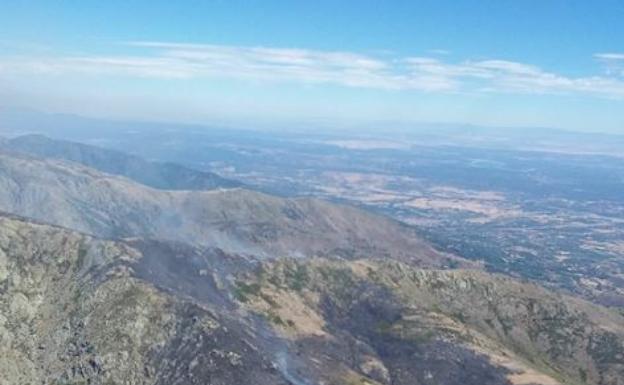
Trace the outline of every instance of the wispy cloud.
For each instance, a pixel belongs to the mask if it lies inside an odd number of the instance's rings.
[[[607,74],[611,76],[617,76],[624,77],[624,53],[599,53],[594,55],[595,58],[601,62],[602,62],[605,67]]]
[[[104,74],[171,79],[228,78],[270,82],[294,82],[389,90],[412,90],[424,92],[485,92],[551,94],[583,94],[612,98],[624,98],[624,80],[618,66],[624,62],[624,54],[614,53],[599,53],[594,55],[595,59],[607,65],[608,71],[604,74],[572,77],[550,72],[530,64],[497,59],[483,60],[466,60],[458,62],[432,57],[391,57],[387,55],[365,55],[360,53],[262,47],[249,47],[140,41],[124,43],[138,51],[132,55],[84,56],[55,56],[32,58],[0,58],[0,68],[3,72],[70,73]]]
[[[579,77],[568,77],[543,70],[536,66],[512,61],[498,60],[466,61],[458,64],[446,63],[437,59],[427,58],[410,58],[405,61],[412,65],[415,74],[420,76],[424,74],[454,81],[454,89],[467,89],[479,92],[497,92],[547,94],[560,94],[585,93],[608,97],[624,98],[624,81],[614,77],[595,76]]]
[[[597,59],[613,61],[624,61],[624,53],[598,53],[593,56],[597,58]]]

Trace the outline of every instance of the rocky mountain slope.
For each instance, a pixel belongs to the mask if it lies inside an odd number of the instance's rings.
[[[127,179],[107,174],[73,163],[33,157],[0,150],[0,210],[25,216],[107,238],[142,237],[181,241],[191,244],[220,248],[226,251],[259,256],[298,256],[387,257],[427,266],[441,266],[465,263],[456,257],[439,253],[417,235],[414,230],[397,222],[350,207],[336,205],[313,199],[285,199],[242,189],[233,189],[205,191],[169,191],[153,189]]]
[[[619,385],[624,383],[624,319],[602,308],[534,286],[475,271],[422,270],[397,262],[364,260],[284,259],[261,263],[217,250],[161,241],[107,241],[65,229],[0,214],[0,383],[9,385],[38,384],[87,384],[100,385],[171,384],[380,385],[467,385],[558,384]]]
[[[246,383],[287,384],[288,367],[276,365],[276,349],[283,349],[280,343],[252,317],[243,319],[223,305],[228,300],[224,292],[213,289],[214,296],[223,296],[221,301],[201,301],[172,290],[165,284],[158,286],[149,280],[150,274],[141,275],[142,267],[152,266],[152,257],[127,244],[100,240],[74,232],[46,225],[35,224],[3,215],[0,219],[0,370],[0,383],[7,385],[50,384],[132,385],[137,384],[242,384]],[[204,289],[213,285],[212,274],[203,275],[195,274],[205,282]]]
[[[214,173],[198,171],[172,163],[163,163],[147,161],[139,157],[116,151],[80,143],[53,139],[40,135],[33,134],[16,137],[0,142],[0,146],[10,150],[17,151],[39,157],[63,160],[79,163],[106,173],[123,176],[150,187],[171,190],[208,190],[218,188],[226,188],[241,187],[242,183],[221,177]]]
[[[562,385],[585,384],[624,385],[624,318],[598,306],[570,297],[555,294],[537,286],[477,271],[454,271],[420,270],[397,262],[377,261],[333,261],[317,260],[283,260],[266,264],[247,279],[238,283],[238,298],[249,308],[264,315],[282,335],[294,341],[300,355],[321,373],[325,383],[406,385],[451,384],[525,384]]]

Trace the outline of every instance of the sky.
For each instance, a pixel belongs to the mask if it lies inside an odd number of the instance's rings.
[[[219,121],[279,123],[303,121],[369,122],[434,122],[523,127],[548,127],[587,131],[624,133],[624,1],[497,0],[467,1],[377,1],[369,0],[347,1],[156,1],[76,1],[13,1],[0,2],[0,105],[108,118],[203,123]]]

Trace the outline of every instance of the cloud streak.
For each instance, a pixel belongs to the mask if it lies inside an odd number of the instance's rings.
[[[609,61],[624,61],[624,53],[599,53],[594,55],[597,59]]]
[[[125,43],[129,47],[133,48],[138,52],[131,55],[84,56],[56,56],[33,58],[0,58],[0,72],[7,73],[67,74],[116,75],[147,78],[176,79],[208,79],[221,78],[238,79],[259,82],[289,82],[311,84],[326,84],[347,87],[405,91],[458,93],[567,94],[579,94],[610,98],[624,99],[624,73],[620,71],[624,58],[624,54],[614,53],[595,53],[594,58],[606,66],[606,73],[579,77],[571,77],[551,72],[530,64],[497,59],[483,60],[466,60],[457,62],[431,57],[396,57],[367,55],[350,52],[262,47],[249,47],[140,41]]]
[[[624,77],[624,53],[598,53],[593,56],[602,63],[605,67],[607,74],[613,76],[617,76]]]

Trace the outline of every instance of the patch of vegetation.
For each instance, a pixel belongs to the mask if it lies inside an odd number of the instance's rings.
[[[379,276],[377,272],[373,269],[371,267],[367,267],[367,278],[374,282],[378,282],[379,278]]]
[[[583,382],[587,382],[588,377],[587,373],[584,369],[580,368],[578,369],[579,373],[579,376]]]
[[[260,284],[256,283],[248,283],[241,281],[236,281],[235,286],[233,292],[234,296],[238,301],[243,302],[248,302],[251,296],[257,296],[261,292],[261,288]]]
[[[451,315],[451,317],[455,320],[460,322],[463,324],[467,323],[466,322],[466,318],[464,314],[460,312],[456,312]]]
[[[71,303],[75,306],[76,306],[81,302],[82,292],[82,291],[78,289],[74,289],[74,290],[71,297]],[[68,304],[64,304],[67,306],[68,306]]]
[[[273,308],[279,308],[280,306],[271,296],[266,294],[261,291],[260,290],[259,296],[268,304]]]
[[[76,269],[79,269],[83,267],[88,252],[88,248],[82,241],[80,245],[79,245],[76,265]]]
[[[415,334],[409,336],[408,340],[416,344],[425,344],[430,342],[435,338],[436,334],[433,330],[427,330],[423,332]]]
[[[270,283],[276,287],[280,288],[282,287],[282,283],[278,276],[275,274],[271,274],[266,280]]]
[[[501,326],[505,335],[509,335],[512,330],[514,326],[514,322],[513,318],[511,318],[500,313],[499,308],[496,306],[492,306],[492,308],[491,308],[495,315],[498,322]]]
[[[294,268],[289,268],[284,271],[286,283],[287,287],[296,291],[300,291],[309,284],[310,277],[307,266],[302,264],[296,264]]]
[[[456,269],[460,267],[460,265],[458,261],[456,260],[449,260],[447,266],[451,269]]]
[[[137,286],[131,286],[120,292],[115,293],[115,302],[112,303],[113,307],[119,309],[133,309],[142,305],[146,302],[147,298],[147,294],[141,288]],[[81,295],[77,291],[76,295]]]
[[[353,287],[355,283],[354,278],[350,270],[344,268],[340,268],[324,267],[319,270],[321,275],[326,282],[336,288],[340,288]]]
[[[392,330],[393,324],[384,320],[380,320],[375,327],[376,332],[382,334],[388,334],[392,333]]]
[[[602,364],[617,364],[621,363],[621,360],[624,355],[624,348],[616,335],[609,332],[601,334],[593,335],[590,336],[590,342],[587,351],[596,362]]]
[[[265,317],[269,320],[268,321],[276,325],[283,326],[291,326],[290,324],[285,321],[278,315],[272,312],[265,313]],[[294,323],[293,322],[289,320],[293,325],[294,327]]]

